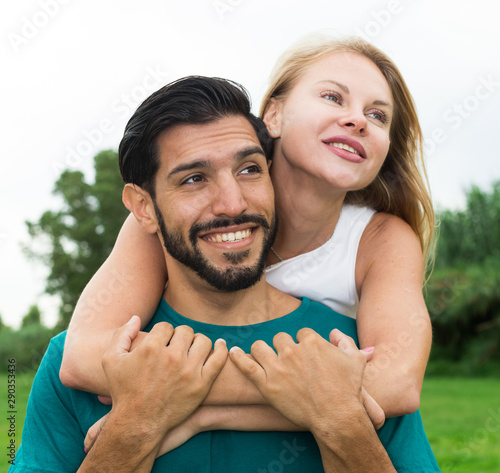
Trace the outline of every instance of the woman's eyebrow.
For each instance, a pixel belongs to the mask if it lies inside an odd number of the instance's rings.
[[[335,85],[339,87],[344,93],[349,94],[350,94],[350,91],[347,85],[344,84],[334,80],[328,79],[324,80],[318,81],[318,85],[320,83],[330,83]]]

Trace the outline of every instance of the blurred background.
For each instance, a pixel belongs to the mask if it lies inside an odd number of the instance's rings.
[[[500,34],[494,1],[360,0],[355,2],[276,0],[153,0],[109,2],[65,0],[26,0],[4,6],[0,23],[3,72],[1,76],[0,158],[2,217],[0,224],[0,347],[2,367],[7,368],[9,358],[15,357],[18,373],[34,371],[51,335],[65,328],[81,290],[109,252],[126,212],[121,203],[121,183],[116,162],[116,150],[128,118],[145,98],[167,82],[191,74],[225,77],[242,83],[250,92],[256,114],[273,64],[284,49],[305,34],[319,31],[360,36],[384,50],[398,65],[414,97],[425,137],[424,149],[431,191],[440,223],[435,269],[427,286],[426,299],[434,327],[434,343],[422,405],[429,436],[444,471],[497,471],[500,454],[500,369],[500,142],[498,138],[500,103]],[[463,408],[473,417],[456,424],[451,421]],[[469,404],[457,405],[458,399],[474,404],[478,410],[472,413]],[[26,392],[33,375],[26,375]],[[101,297],[113,297],[111,288]]]

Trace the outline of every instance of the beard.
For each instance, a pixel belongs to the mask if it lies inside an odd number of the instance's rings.
[[[156,215],[166,251],[175,259],[192,270],[201,278],[218,290],[224,292],[233,292],[251,287],[260,280],[264,272],[268,253],[275,240],[278,226],[276,211],[269,223],[264,216],[257,214],[245,214],[232,219],[218,219],[202,224],[194,224],[189,231],[189,243],[180,230],[168,231],[162,214],[154,201],[153,203]],[[226,269],[220,269],[210,263],[199,249],[197,235],[201,232],[246,223],[256,223],[263,229],[264,236],[259,258],[253,266],[238,266],[250,255],[250,250],[227,252],[222,254],[233,266]]]

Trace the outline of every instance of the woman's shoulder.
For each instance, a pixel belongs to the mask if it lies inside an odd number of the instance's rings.
[[[365,231],[366,237],[387,239],[388,238],[392,240],[396,238],[405,237],[418,240],[417,236],[409,224],[401,218],[395,215],[383,212],[375,212],[372,218],[367,226]]]
[[[419,240],[416,234],[408,223],[401,218],[392,214],[381,212],[377,212],[373,216],[366,228],[361,239],[359,248],[358,257],[368,254],[368,260],[382,256],[387,258],[391,255],[397,255],[400,251],[413,252],[421,258],[421,249]]]

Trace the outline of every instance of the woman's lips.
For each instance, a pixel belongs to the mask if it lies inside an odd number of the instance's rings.
[[[344,159],[348,160],[352,162],[360,163],[366,160],[366,152],[361,144],[357,141],[348,137],[342,136],[335,136],[322,141],[331,150],[340,157]]]

